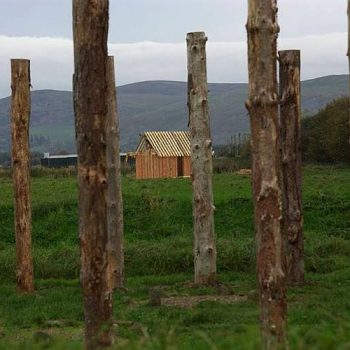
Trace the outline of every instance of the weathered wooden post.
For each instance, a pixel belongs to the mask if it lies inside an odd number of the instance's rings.
[[[281,169],[279,119],[278,112],[277,67],[277,38],[279,30],[277,22],[277,0],[248,0],[248,20],[247,24],[248,42],[249,95],[246,105],[250,116],[251,129],[253,192],[255,225],[257,248],[257,271],[259,288],[263,344],[265,349],[274,349],[286,346],[286,323],[287,313],[285,265],[284,249],[282,238],[282,196],[281,187],[282,173]]]
[[[79,232],[81,256],[81,280],[83,293],[85,324],[85,348],[92,349],[108,346],[112,343],[112,294],[109,283],[108,274],[108,258],[107,195],[106,131],[108,94],[107,81],[107,49],[109,0],[94,1],[86,0],[73,0],[74,69],[74,102],[78,163],[79,211]]]
[[[29,138],[29,131],[31,104],[30,89],[30,61],[23,59],[11,59],[11,86],[12,90],[11,111],[12,160],[14,189],[15,226],[16,246],[16,275],[17,291],[20,292],[30,293],[34,291],[32,249],[32,218],[30,184],[30,161]]]
[[[123,237],[123,208],[121,182],[120,155],[120,142],[119,121],[117,113],[117,103],[115,78],[114,57],[108,57],[107,72],[108,90],[107,113],[106,130],[107,164],[108,201],[108,221],[109,243],[109,268],[110,270],[109,275],[111,279],[111,289],[122,288],[124,285],[124,260]]]
[[[212,178],[212,144],[210,132],[210,126],[208,102],[207,69],[206,71],[206,43],[207,39],[204,32],[187,33],[188,73],[188,92],[189,124],[191,136],[191,155],[193,198],[194,242],[194,267],[195,273],[194,280],[196,284],[214,284],[217,278],[216,273],[216,246],[214,228],[214,212]]]
[[[282,150],[283,190],[283,233],[285,241],[286,265],[287,282],[294,284],[304,283],[304,248],[302,228],[303,223],[301,191],[302,193],[302,165],[301,142],[301,99],[300,76],[300,50],[287,50],[279,52],[280,74],[280,123]]]

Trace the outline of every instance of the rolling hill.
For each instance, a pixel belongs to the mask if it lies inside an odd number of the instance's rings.
[[[187,128],[187,83],[170,81],[148,81],[121,86],[117,88],[121,133],[121,147],[123,151],[133,150],[138,141],[140,133],[149,130],[182,130]],[[32,150],[43,152],[45,151],[56,152],[63,150],[74,152],[74,122],[72,100],[72,93],[67,91],[41,90],[32,92],[31,139]],[[247,132],[249,127],[249,121],[244,105],[247,94],[247,84],[227,84],[215,83],[209,85],[210,105],[213,140],[215,144],[227,143],[231,135],[240,132]],[[310,115],[315,113],[329,102],[335,98],[347,94],[348,78],[346,74],[336,76],[328,76],[302,82],[302,106],[304,114]],[[9,122],[9,114],[10,98],[2,98],[0,102],[0,152],[8,152],[10,143]]]

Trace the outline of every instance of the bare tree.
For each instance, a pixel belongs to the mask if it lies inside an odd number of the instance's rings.
[[[29,138],[29,126],[31,106],[30,87],[30,61],[23,59],[13,59],[11,62],[11,86],[12,90],[11,111],[12,158],[14,190],[15,224],[16,246],[16,273],[17,291],[20,292],[30,293],[34,291],[32,251],[32,218],[30,184],[30,161]]]
[[[110,271],[109,274],[111,279],[110,283],[112,289],[124,287],[124,261],[123,238],[123,208],[121,184],[120,157],[120,151],[119,144],[120,142],[119,121],[117,113],[117,104],[115,78],[114,57],[110,56],[108,60],[107,70],[108,90],[106,133],[107,155],[107,171],[108,193],[108,220],[109,244],[109,267]]]
[[[301,142],[301,100],[300,77],[300,50],[286,50],[279,52],[280,74],[280,124],[282,149],[283,191],[283,219],[286,259],[286,271],[288,283],[299,284],[304,282],[304,247],[302,227],[303,223],[301,191],[302,193],[302,165]]]
[[[285,261],[282,237],[282,200],[281,185],[282,173],[281,169],[279,120],[278,115],[277,74],[277,38],[279,30],[277,22],[277,0],[248,0],[248,20],[247,24],[248,42],[249,96],[246,104],[250,117],[251,131],[253,191],[254,212],[257,248],[257,270],[259,289],[263,344],[265,349],[274,349],[286,346],[286,317],[287,313],[286,292]]]
[[[187,33],[188,73],[188,92],[189,124],[191,135],[191,155],[193,198],[194,242],[194,266],[195,274],[194,279],[196,284],[212,284],[216,282],[216,248],[214,228],[214,212],[212,178],[212,144],[210,132],[210,126],[208,102],[207,69],[206,71],[206,43],[207,39],[204,32]]]
[[[109,0],[92,1],[88,0],[73,0],[74,65],[74,102],[76,134],[78,157],[79,216],[79,232],[81,256],[81,278],[83,293],[85,324],[85,348],[92,349],[108,346],[112,343],[111,325],[112,321],[112,294],[109,283],[108,274],[108,245],[107,214],[106,129],[108,91],[107,84],[107,48]]]

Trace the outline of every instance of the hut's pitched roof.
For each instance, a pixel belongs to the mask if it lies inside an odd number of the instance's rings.
[[[144,151],[147,143],[147,140],[151,146],[158,156],[163,157],[173,157],[190,156],[190,133],[187,131],[149,131],[144,133],[141,137],[139,144],[137,148],[136,153]]]

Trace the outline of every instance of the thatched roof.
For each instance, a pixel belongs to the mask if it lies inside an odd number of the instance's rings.
[[[173,157],[190,156],[190,133],[187,131],[148,131],[141,135],[141,139],[137,148],[136,153],[141,153],[146,150],[148,145],[153,149],[158,156],[163,157]]]

